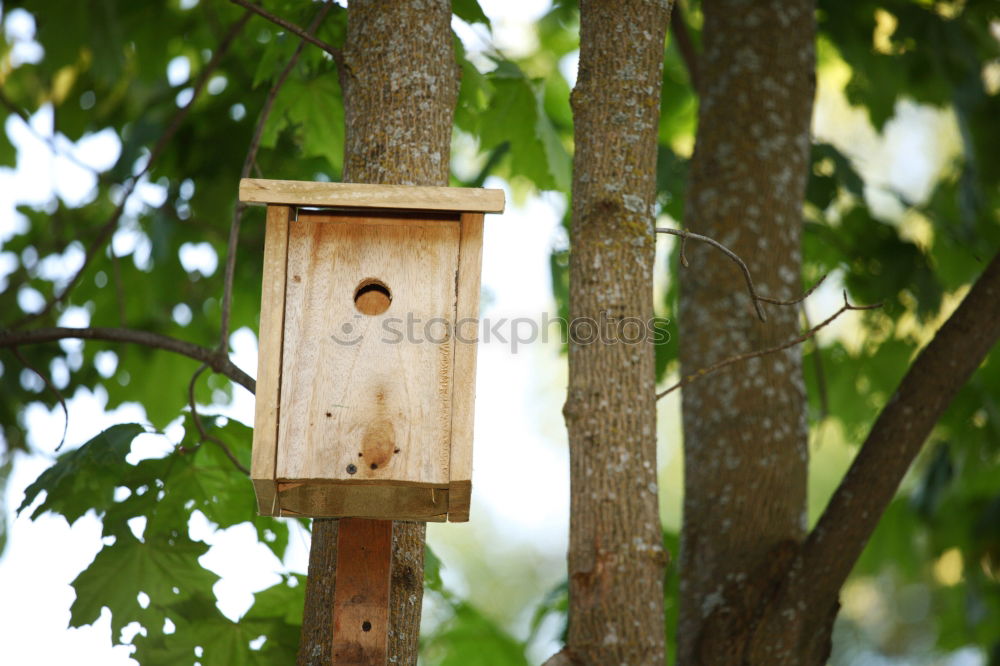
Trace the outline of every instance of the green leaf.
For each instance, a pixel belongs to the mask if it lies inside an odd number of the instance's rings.
[[[476,0],[453,0],[452,5],[452,10],[454,14],[467,23],[471,24],[476,23],[484,24],[487,28],[491,27],[490,21],[481,8]]]
[[[6,117],[0,120],[0,167],[6,167],[15,168],[17,160],[17,152],[15,148],[8,137],[4,128]]]
[[[569,603],[569,591],[568,580],[563,580],[548,592],[534,611],[529,628],[529,637],[527,643],[531,643],[543,623],[550,615],[557,615],[563,618],[564,625],[568,617]]]
[[[3,555],[8,541],[9,526],[7,516],[6,492],[11,472],[13,468],[13,456],[4,454],[0,456],[0,559]]]
[[[526,177],[542,190],[568,189],[570,182],[571,160],[554,126],[545,114],[543,94],[540,84],[529,80],[515,63],[504,60],[487,76],[493,90],[480,119],[479,134],[483,149],[490,150],[506,142],[511,146],[510,168],[513,175]]]
[[[442,666],[515,666],[528,664],[522,644],[468,603],[458,602],[454,607],[454,615],[441,630],[428,638],[424,645],[424,653],[429,662]]]
[[[931,462],[925,469],[922,481],[912,496],[912,503],[918,514],[925,519],[935,515],[941,503],[943,494],[949,489],[955,474],[950,447],[945,443],[937,446]]]
[[[918,575],[923,554],[915,542],[914,525],[915,515],[904,498],[896,498],[890,504],[865,548],[854,569],[854,574],[874,575],[881,571],[882,567],[889,564],[907,579],[912,579]]]
[[[424,569],[424,583],[426,588],[439,592],[443,592],[443,583],[440,572],[441,566],[441,562],[429,545],[425,544]]]
[[[100,513],[107,510],[113,502],[115,488],[131,466],[125,459],[134,438],[146,430],[139,424],[119,424],[105,430],[77,449],[61,455],[55,464],[42,473],[25,491],[25,497],[18,509],[18,513],[28,507],[43,490],[46,494],[45,500],[30,514],[32,519],[47,512],[62,514],[71,525],[91,508]]]
[[[122,531],[116,536],[114,544],[103,548],[88,567],[72,583],[77,597],[72,605],[70,626],[77,627],[96,622],[104,606],[112,612],[112,636],[116,642],[124,626],[141,615],[142,608],[137,598],[139,591],[148,595],[150,606],[163,607],[210,589],[218,579],[217,575],[201,567],[197,559],[206,553],[209,547],[204,543],[192,541],[186,534],[177,533],[144,535],[143,540],[136,539],[130,532]]]
[[[137,648],[135,656],[143,664],[171,666],[198,662],[206,666],[227,666],[232,664],[265,666],[294,663],[299,633],[297,626],[288,624],[277,618],[255,619],[248,614],[235,623],[221,614],[211,598],[205,595],[198,595],[179,602],[166,609],[166,617],[175,624],[175,632],[169,635],[158,632],[149,632],[147,636],[137,635],[133,641]],[[263,645],[254,646],[260,637],[264,637]]]
[[[294,129],[295,140],[305,156],[325,157],[338,172],[342,167],[344,142],[343,125],[344,121],[342,100],[335,75],[328,72],[309,80],[289,79],[277,96],[262,137],[261,146],[273,148],[277,145],[279,134],[287,128]]]
[[[306,576],[298,574],[288,574],[283,576],[281,582],[256,594],[254,600],[254,604],[246,615],[246,619],[256,619],[263,620],[276,618],[292,626],[298,626],[302,624],[305,598],[306,582]]]

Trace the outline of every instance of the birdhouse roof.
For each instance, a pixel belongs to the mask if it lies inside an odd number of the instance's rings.
[[[338,208],[359,208],[469,212],[488,213],[500,213],[504,210],[505,198],[503,190],[497,189],[387,185],[256,179],[241,179],[239,189],[239,201],[253,203]]]

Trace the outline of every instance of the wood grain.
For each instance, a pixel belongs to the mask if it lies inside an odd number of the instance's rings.
[[[469,519],[473,455],[473,438],[475,403],[476,361],[478,337],[478,319],[484,215],[480,213],[464,213],[461,217],[461,236],[459,252],[459,276],[456,303],[456,323],[453,409],[450,466],[451,492],[449,496],[449,522],[463,522]]]
[[[333,615],[333,664],[374,666],[386,664],[386,660],[393,525],[391,521],[356,519],[341,519],[338,530],[338,546]]]
[[[345,516],[368,518],[443,522],[448,511],[450,491],[446,486],[433,487],[377,482],[360,483],[332,482],[317,480],[307,480],[298,482],[279,482],[277,486],[279,513],[284,516],[339,517]]]
[[[251,471],[260,515],[275,515],[275,474],[284,317],[285,283],[290,207],[282,205],[268,206],[266,220],[260,321],[258,339],[259,345]]]
[[[257,179],[241,179],[239,189],[239,199],[244,202],[323,207],[363,208],[498,213],[504,210],[505,198],[503,190],[494,189],[385,185]]]
[[[412,215],[398,218],[387,212],[376,217],[336,216],[300,211],[298,220],[290,225],[277,472],[278,480],[323,479],[349,481],[377,480],[447,486],[449,479],[454,351],[451,338],[443,333],[454,324],[460,229],[457,214],[450,219],[414,219]],[[359,313],[354,300],[357,288],[377,279],[391,291],[390,308],[378,316]]]

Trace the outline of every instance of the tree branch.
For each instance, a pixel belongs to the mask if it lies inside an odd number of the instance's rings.
[[[43,381],[45,385],[55,396],[64,413],[64,429],[59,444],[54,448],[57,453],[65,443],[68,430],[69,413],[67,404],[63,395],[54,385],[46,375],[28,361],[27,359],[16,346],[11,346],[11,351],[21,364],[30,370],[39,377]]]
[[[249,471],[239,460],[228,446],[219,439],[207,433],[202,423],[197,408],[194,391],[197,380],[200,376],[209,366],[203,363],[195,372],[190,379],[188,388],[189,406],[192,415],[192,419],[198,431],[201,441],[208,441],[219,447],[234,466],[245,475],[249,476]]]
[[[165,350],[205,363],[217,373],[222,374],[251,392],[255,393],[255,380],[232,362],[223,350],[214,350],[189,342],[151,332],[124,328],[103,328],[99,327],[83,328],[56,327],[21,331],[0,332],[0,348],[9,348],[23,345],[40,344],[66,339],[98,340],[139,344],[147,347]]]
[[[724,253],[738,265],[744,277],[755,310],[761,322],[766,321],[766,317],[760,303],[766,303],[784,306],[797,304],[803,301],[821,285],[827,276],[822,276],[820,280],[799,297],[789,300],[782,300],[761,296],[756,289],[749,269],[745,263],[736,253],[712,238],[685,230],[662,227],[656,227],[655,232],[677,236],[681,238],[680,255],[681,264],[685,267],[689,265],[684,252],[686,242],[688,238],[709,244]],[[853,307],[849,309],[865,309]]]
[[[796,338],[766,349],[749,352],[724,359],[683,378],[683,379],[656,395],[657,400],[678,389],[727,366],[753,358],[769,355],[797,345],[813,337],[820,330],[831,323],[846,311],[875,309],[881,307],[881,303],[864,306],[855,306],[848,303],[845,291],[844,298],[844,305],[832,315],[816,326],[809,329]]]
[[[807,539],[786,583],[779,608],[808,608],[818,615],[835,603],[838,593],[910,466],[933,428],[956,394],[980,365],[1000,337],[1000,257],[999,253],[990,263],[959,306],[920,353],[879,415],[854,461]],[[814,624],[824,620],[819,616],[806,618]]]
[[[698,55],[690,36],[680,5],[680,0],[674,0],[671,13],[670,24],[671,32],[676,41],[677,47],[687,69],[692,87],[697,95],[700,89],[700,82],[698,68]]]
[[[61,290],[56,291],[40,311],[25,316],[10,325],[10,328],[19,328],[32,321],[47,315],[58,303],[62,302],[79,281],[93,259],[104,246],[115,230],[123,214],[127,202],[141,178],[150,170],[186,118],[192,107],[234,40],[251,16],[251,12],[246,12],[241,18],[232,24],[209,62],[201,72],[193,87],[193,93],[189,101],[177,111],[153,148],[148,159],[142,169],[127,180],[124,186],[120,202],[108,220],[100,229],[88,248],[82,265]]]
[[[229,232],[226,263],[224,274],[224,288],[221,309],[220,348],[226,349],[228,345],[235,264],[238,238],[243,214],[246,207],[244,203],[238,201],[235,206],[233,218]],[[241,170],[241,179],[249,177],[251,169],[256,163],[256,159],[266,122],[272,109],[278,93],[301,56],[305,42],[300,42],[289,61],[269,91],[257,122],[253,136]],[[316,30],[334,4],[325,1],[308,27],[308,34]]]
[[[296,35],[301,39],[321,49],[331,55],[339,70],[343,65],[343,53],[340,49],[316,38],[298,26],[269,12],[261,7],[246,0],[229,0],[233,3],[243,7],[253,12],[284,29]],[[333,5],[332,0],[327,0],[324,4]]]

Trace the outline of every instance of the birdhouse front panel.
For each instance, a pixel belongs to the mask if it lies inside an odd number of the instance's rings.
[[[467,521],[471,487],[476,341],[483,214],[503,209],[503,192],[493,190],[357,185],[247,179],[241,182],[240,200],[268,203],[264,261],[252,475],[261,514],[437,521]]]
[[[336,216],[302,212],[290,226],[286,291],[277,475],[285,479],[321,478],[356,482],[387,479],[402,483],[437,485],[446,490],[449,482],[454,347],[450,332],[454,325],[460,232],[459,215],[440,216],[396,214],[376,217]]]

